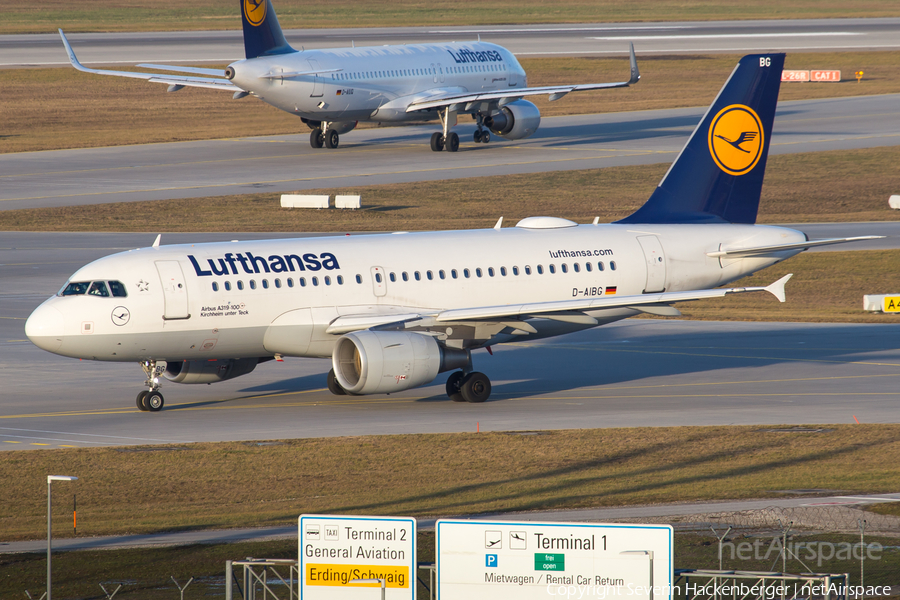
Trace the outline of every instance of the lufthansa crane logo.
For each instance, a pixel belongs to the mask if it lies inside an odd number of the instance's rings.
[[[759,161],[764,144],[764,131],[759,117],[754,110],[744,105],[736,105],[724,107],[714,118],[709,129],[709,138],[708,142],[711,155],[716,164],[726,173],[736,176],[743,175],[751,171]]]
[[[267,10],[267,4],[268,0],[244,0],[243,6],[244,10],[244,15],[249,23],[254,26],[258,26],[262,24],[265,19]]]

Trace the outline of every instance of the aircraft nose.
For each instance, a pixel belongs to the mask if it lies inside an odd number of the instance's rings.
[[[44,303],[34,310],[27,320],[25,326],[26,336],[38,347],[50,352],[56,352],[62,344],[64,332],[64,319],[62,313],[54,307]]]

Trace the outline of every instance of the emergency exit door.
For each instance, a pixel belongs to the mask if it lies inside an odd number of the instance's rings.
[[[155,262],[163,289],[165,306],[163,318],[167,320],[184,319],[190,318],[188,306],[188,296],[185,279],[179,261],[157,261]]]
[[[638,240],[642,248],[645,259],[647,272],[644,293],[650,293],[663,292],[665,289],[666,277],[666,261],[662,246],[659,240],[656,236],[638,236]]]

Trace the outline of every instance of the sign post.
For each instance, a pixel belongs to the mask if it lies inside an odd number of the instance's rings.
[[[370,588],[381,588],[381,600],[415,600],[416,552],[416,520],[409,517],[389,517],[302,515],[299,520],[299,546],[300,600],[375,600],[375,593]]]
[[[436,525],[437,565],[437,600],[488,600],[513,595],[519,600],[558,600],[626,598],[630,600],[659,600],[673,597],[674,570],[673,555],[673,528],[668,525],[652,525],[439,520]]]

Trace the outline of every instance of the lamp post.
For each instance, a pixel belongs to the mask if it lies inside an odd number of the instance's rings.
[[[47,586],[46,596],[47,600],[51,600],[51,542],[52,538],[51,515],[52,498],[51,491],[51,483],[54,481],[74,481],[79,478],[72,476],[48,475],[47,478],[47,581],[46,588]]]

